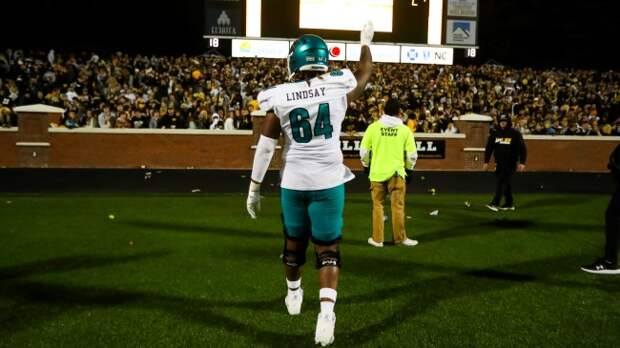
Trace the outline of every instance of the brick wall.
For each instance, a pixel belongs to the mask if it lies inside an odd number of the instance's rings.
[[[264,117],[258,114],[253,118],[255,127],[254,131],[164,130],[135,129],[47,129],[50,113],[20,114],[18,129],[0,130],[0,167],[17,168],[33,167],[44,168],[137,168],[144,166],[152,168],[241,169],[251,169],[254,149]],[[610,152],[620,143],[620,137],[569,137],[525,136],[529,157],[527,165],[527,171],[604,172]],[[446,143],[444,159],[419,159],[417,168],[423,170],[475,171],[482,167],[484,145],[488,131],[488,123],[459,121],[458,126],[464,134],[453,136],[417,134],[418,139],[442,139]],[[358,158],[345,158],[345,164],[355,170],[362,170]],[[270,168],[279,168],[281,164],[281,150],[277,150]]]
[[[15,144],[22,140],[17,131],[0,131],[0,166],[13,168],[26,167],[71,168],[136,168],[143,165],[154,168],[251,169],[254,151],[251,147],[254,143],[254,136],[246,133],[239,135],[227,134],[215,135],[207,130],[202,133],[184,134],[182,130],[164,133],[156,130],[152,133],[127,133],[120,130],[111,130],[106,133],[89,133],[84,130],[66,130],[61,132],[51,131],[47,139],[50,144],[46,156],[39,154],[33,158],[34,147],[19,147]],[[528,150],[528,171],[605,172],[609,154],[620,142],[619,138],[579,138],[563,139],[559,137],[525,137]],[[446,139],[446,159],[420,159],[417,169],[432,170],[476,170],[480,168],[483,160],[480,152],[464,152],[465,139]],[[344,163],[352,169],[362,169],[359,160],[355,158],[347,158]],[[281,152],[277,150],[272,167],[279,168]],[[433,138],[427,134],[426,138]]]

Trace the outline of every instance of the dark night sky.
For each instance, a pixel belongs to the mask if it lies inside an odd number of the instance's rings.
[[[532,66],[548,66],[613,68],[618,69],[620,65],[619,61],[611,51],[618,50],[619,18],[617,0],[587,0],[583,1],[567,0],[481,0],[480,32],[479,41],[483,52],[487,58],[492,58],[500,62],[517,66],[527,65]]]
[[[117,0],[45,1],[20,0],[1,3],[0,47],[43,48],[55,48],[63,50],[118,50],[148,53],[202,53],[205,49],[205,43],[202,38],[204,10],[203,0],[121,1]],[[490,59],[513,66],[620,68],[620,61],[611,53],[618,41],[620,17],[615,0],[588,0],[584,1],[564,0],[480,0],[479,46],[480,63]],[[31,15],[32,21],[25,22],[26,15]]]

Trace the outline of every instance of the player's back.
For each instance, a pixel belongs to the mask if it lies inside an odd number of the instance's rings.
[[[281,186],[288,189],[305,190],[318,190],[334,187],[353,178],[352,174],[342,163],[342,153],[340,149],[340,139],[341,125],[347,109],[347,93],[357,85],[356,79],[349,69],[331,71],[309,80],[282,84],[259,93],[258,99],[263,110],[273,110],[280,121],[281,128],[285,138]]]

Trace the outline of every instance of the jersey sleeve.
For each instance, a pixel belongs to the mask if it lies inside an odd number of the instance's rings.
[[[353,90],[357,85],[357,81],[355,77],[352,72],[348,69],[337,69],[323,75],[328,77],[326,79],[329,85],[333,88],[338,89],[346,94]]]
[[[347,93],[354,89],[357,85],[357,80],[351,70],[347,69],[342,69],[343,74],[342,78],[342,82]]]
[[[273,87],[264,90],[259,93],[257,97],[260,109],[264,111],[268,111],[273,109],[275,104],[275,100],[276,92],[277,87]]]

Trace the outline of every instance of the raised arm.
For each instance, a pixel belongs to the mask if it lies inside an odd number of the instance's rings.
[[[373,68],[372,63],[372,55],[369,46],[374,34],[374,28],[371,22],[367,22],[364,26],[360,34],[360,42],[361,46],[360,61],[357,69],[355,75],[357,82],[357,86],[347,94],[347,102],[349,103],[363,95],[363,93],[372,73]]]

